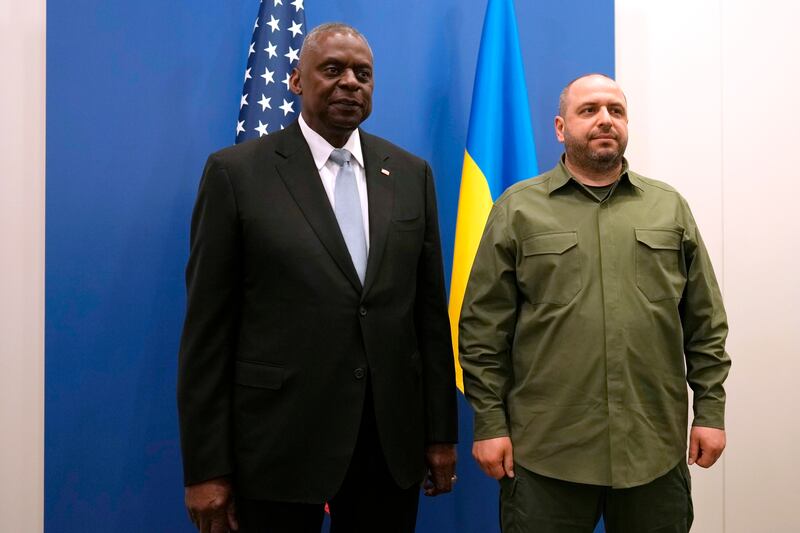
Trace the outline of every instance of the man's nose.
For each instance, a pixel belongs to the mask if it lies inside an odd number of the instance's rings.
[[[601,107],[598,113],[598,120],[601,125],[606,125],[610,126],[612,124],[611,119],[610,113],[606,107]]]
[[[339,79],[339,84],[344,86],[351,87],[355,87],[359,84],[353,69],[345,69],[342,73]]]

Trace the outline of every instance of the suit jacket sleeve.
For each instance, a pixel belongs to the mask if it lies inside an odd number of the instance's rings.
[[[186,271],[187,308],[179,355],[178,378],[178,403],[185,485],[192,484],[232,473],[231,402],[232,371],[237,339],[241,273],[240,232],[236,201],[227,170],[211,155],[205,167],[192,217],[189,260]]]
[[[454,364],[447,310],[436,199],[432,171],[426,162],[425,167],[426,194],[424,242],[418,265],[415,307],[415,323],[424,372],[424,390],[426,410],[426,443],[457,443],[457,415]]]

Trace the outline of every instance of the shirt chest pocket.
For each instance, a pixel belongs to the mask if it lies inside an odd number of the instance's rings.
[[[581,273],[577,231],[537,234],[527,237],[522,243],[523,259],[521,263],[519,284],[521,288],[533,304],[548,303],[560,305],[567,305],[581,289]]]
[[[658,228],[646,229],[635,229],[636,245],[636,279],[638,287],[648,300],[653,302],[681,297],[686,283],[686,277],[681,244],[683,235],[681,230],[666,228]]]

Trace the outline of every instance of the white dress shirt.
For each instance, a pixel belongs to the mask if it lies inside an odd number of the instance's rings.
[[[330,160],[330,155],[335,148],[305,122],[301,114],[298,120],[302,133],[309,147],[324,188],[333,209],[335,210],[335,203],[334,192],[336,177],[341,166]],[[355,129],[342,148],[348,150],[352,155],[350,163],[354,171],[361,208],[364,231],[366,239],[367,252],[369,252],[369,225],[367,187],[362,150],[360,140],[359,130]]]

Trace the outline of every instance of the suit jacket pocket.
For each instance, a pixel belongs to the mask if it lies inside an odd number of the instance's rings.
[[[410,231],[418,229],[423,225],[424,221],[423,217],[418,213],[409,213],[407,214],[395,215],[392,219],[392,228],[398,231]]]
[[[415,230],[423,225],[424,221],[422,214],[421,206],[410,198],[403,197],[397,199],[391,214],[391,225],[394,230],[403,231]]]
[[[240,385],[273,390],[277,390],[282,387],[284,370],[282,367],[274,366],[259,362],[238,360],[237,359],[235,369],[235,383]]]

